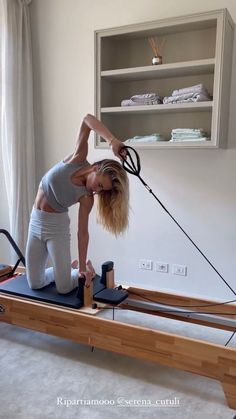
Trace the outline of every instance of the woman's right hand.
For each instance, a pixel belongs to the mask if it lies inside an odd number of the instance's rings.
[[[79,279],[82,278],[86,279],[85,280],[85,285],[87,288],[91,286],[90,285],[94,277],[94,273],[90,271],[86,271],[84,272],[80,272],[79,275]]]
[[[110,144],[113,152],[115,156],[116,156],[121,159],[122,157],[125,158],[126,158],[126,151],[122,148],[124,147],[124,143],[119,140],[118,139],[114,137],[111,141]]]

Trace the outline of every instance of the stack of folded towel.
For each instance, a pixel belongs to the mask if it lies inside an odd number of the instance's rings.
[[[191,141],[204,141],[209,140],[209,137],[208,137],[206,132],[201,128],[197,129],[185,128],[179,128],[177,129],[172,129],[170,142],[174,142]]]
[[[143,143],[143,142],[147,143],[159,141],[166,141],[166,140],[161,134],[157,133],[154,133],[149,135],[143,136],[135,136],[126,140],[125,143],[125,144],[136,143]]]
[[[207,90],[202,84],[192,86],[176,90],[173,91],[171,96],[163,98],[163,104],[167,104],[186,103],[193,102],[208,101],[212,100],[212,98]]]
[[[154,105],[161,104],[162,102],[162,97],[160,96],[156,93],[144,93],[146,94],[133,95],[130,99],[126,99],[122,100],[121,105],[122,106],[136,106],[140,105],[141,106],[150,105]]]

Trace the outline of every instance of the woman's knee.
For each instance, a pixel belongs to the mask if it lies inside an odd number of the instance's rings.
[[[72,272],[70,271],[69,275],[55,275],[55,280],[57,292],[61,294],[66,294],[70,292],[78,286],[78,280],[76,277],[76,275],[72,275]]]
[[[28,266],[26,264],[26,276],[28,284],[31,289],[39,289],[44,287],[47,283],[45,273],[45,268],[34,266],[32,267],[30,263]]]
[[[75,287],[74,288],[73,284],[68,284],[70,285],[66,284],[65,285],[59,284],[59,286],[56,282],[56,288],[58,293],[61,294],[67,294],[72,291]]]
[[[43,284],[41,280],[37,280],[37,278],[36,277],[32,278],[31,276],[27,274],[27,281],[29,286],[32,290],[36,290],[44,287],[46,285],[44,284]]]

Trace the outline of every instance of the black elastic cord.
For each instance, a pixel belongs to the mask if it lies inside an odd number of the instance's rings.
[[[231,336],[226,343],[225,346],[227,346],[230,341],[231,341],[236,332],[236,331],[234,331]]]
[[[140,159],[138,154],[136,150],[129,146],[123,146],[120,152],[125,151],[126,155],[125,159],[121,153],[120,155],[123,161],[123,168],[129,173],[139,178],[139,179],[150,193],[152,194],[159,204],[170,217],[189,240],[202,256],[216,273],[236,297],[236,293],[233,289],[223,277],[202,251],[191,238],[178,222],[167,209],[164,205],[154,193],[140,175],[141,168]],[[133,152],[136,159],[136,165],[130,152],[131,151]]]

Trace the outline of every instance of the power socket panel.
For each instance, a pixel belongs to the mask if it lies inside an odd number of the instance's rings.
[[[145,270],[152,270],[153,268],[153,264],[152,260],[142,259],[140,259],[139,262],[139,268]]]
[[[174,275],[187,276],[187,266],[185,265],[173,264],[172,267],[172,272]]]
[[[168,273],[169,269],[169,264],[165,262],[161,262],[157,261],[155,263],[155,271],[164,273]]]

